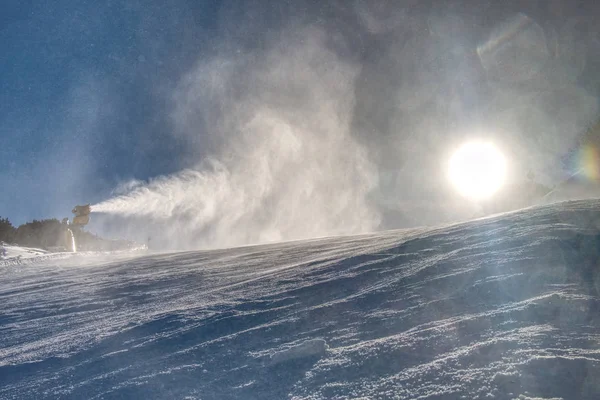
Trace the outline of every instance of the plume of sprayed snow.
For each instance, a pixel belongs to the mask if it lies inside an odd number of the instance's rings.
[[[122,195],[94,207],[95,211],[139,217],[143,222],[130,225],[127,238],[144,231],[177,247],[220,246],[409,226],[432,224],[469,217],[474,206],[455,194],[444,173],[449,151],[463,141],[484,136],[497,143],[510,161],[508,184],[519,185],[531,170],[542,184],[551,186],[571,174],[560,161],[587,126],[596,119],[599,107],[589,76],[597,60],[597,23],[563,17],[544,23],[544,5],[526,15],[517,11],[496,18],[494,9],[433,5],[411,0],[374,2],[358,1],[336,3],[334,19],[322,14],[298,18],[301,30],[284,23],[275,40],[264,40],[251,51],[245,51],[246,41],[263,28],[260,18],[275,8],[258,4],[250,13],[232,6],[233,12],[252,17],[235,19],[231,42],[215,39],[219,54],[207,56],[179,82],[173,97],[174,134],[198,154],[212,154],[212,161],[184,163],[189,169],[168,177],[160,177],[142,185],[136,183]],[[323,21],[322,28],[306,25],[312,18]],[[294,10],[304,16],[304,6]]]
[[[217,247],[370,231],[378,227],[379,215],[368,203],[367,195],[377,182],[377,172],[364,151],[352,138],[349,132],[354,101],[353,82],[358,71],[356,67],[343,61],[325,46],[323,32],[313,29],[294,32],[274,44],[262,59],[248,60],[249,55],[234,58],[220,57],[201,63],[182,80],[174,96],[174,117],[179,134],[188,135],[192,144],[196,129],[207,128],[220,139],[220,147],[213,158],[174,175],[158,177],[143,185],[136,184],[126,193],[92,206],[92,211],[140,217],[160,223],[160,240],[171,247]]]

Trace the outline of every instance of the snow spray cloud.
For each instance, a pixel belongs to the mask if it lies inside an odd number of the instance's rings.
[[[354,104],[353,83],[358,71],[354,65],[343,61],[325,45],[325,34],[317,29],[299,29],[274,42],[264,54],[238,55],[234,58],[218,56],[207,62],[202,62],[182,80],[174,95],[174,119],[179,133],[193,137],[194,127],[205,126],[221,139],[219,149],[213,158],[204,160],[195,167],[170,176],[162,176],[142,185],[136,184],[126,193],[92,206],[92,211],[149,219],[160,226],[160,241],[169,247],[186,248],[229,246],[369,231],[378,227],[379,215],[368,203],[367,195],[377,182],[376,170],[364,151],[352,138],[349,132]]]
[[[173,97],[174,136],[197,150],[183,172],[132,187],[123,195],[96,206],[96,210],[141,218],[156,224],[133,226],[125,236],[141,231],[162,232],[184,241],[179,247],[218,246],[438,223],[470,217],[472,209],[447,183],[444,158],[454,145],[481,135],[501,145],[511,163],[507,184],[518,184],[532,171],[539,182],[550,187],[564,178],[561,157],[577,144],[578,137],[598,116],[599,29],[593,18],[570,6],[559,12],[548,2],[533,3],[525,10],[520,1],[447,2],[397,1],[266,2],[248,2],[234,2],[230,12],[238,15],[214,42],[217,53],[204,57],[179,83]],[[286,20],[268,34],[263,19],[278,19],[289,16],[297,26]],[[212,160],[198,163],[199,154],[213,154]]]

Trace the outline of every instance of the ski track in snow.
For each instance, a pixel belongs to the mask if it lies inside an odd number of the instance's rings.
[[[133,254],[80,254],[67,257],[34,259],[26,264],[0,264],[0,399],[86,398],[297,399],[600,399],[600,201],[580,201],[536,208],[445,227],[312,240],[234,249],[140,256]]]

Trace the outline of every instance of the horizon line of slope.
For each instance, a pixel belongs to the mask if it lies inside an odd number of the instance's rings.
[[[154,255],[78,267],[61,268],[61,264],[11,271],[0,283],[0,300],[6,307],[0,318],[0,330],[6,338],[0,351],[0,398],[113,398],[290,398],[294,399],[357,398],[556,398],[595,399],[600,397],[600,229],[600,201],[590,200],[533,208],[420,232],[392,231],[363,235],[239,248]]]

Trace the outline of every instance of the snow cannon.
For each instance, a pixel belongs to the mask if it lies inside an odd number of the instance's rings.
[[[81,227],[89,223],[89,215],[91,212],[91,208],[90,204],[85,205],[77,205],[73,208],[72,213],[76,215],[73,218],[73,225]]]

